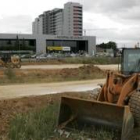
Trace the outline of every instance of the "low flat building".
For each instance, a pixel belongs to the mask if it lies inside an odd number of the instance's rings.
[[[83,51],[88,53],[89,55],[93,55],[96,51],[96,37],[94,36],[67,36],[49,35],[44,35],[26,34],[0,34],[0,51],[9,50],[16,51],[14,50],[21,51],[32,51],[36,53],[47,53],[45,52],[49,49],[46,48],[53,47],[66,47],[64,46],[70,47],[70,51],[73,53],[78,53],[79,51]]]

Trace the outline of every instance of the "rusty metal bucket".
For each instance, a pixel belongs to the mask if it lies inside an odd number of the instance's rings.
[[[58,127],[63,128],[73,129],[77,129],[81,130],[87,128],[93,128],[100,129],[100,128],[113,131],[115,135],[120,140],[124,140],[128,139],[129,136],[133,130],[134,122],[133,117],[130,111],[129,106],[119,106],[112,104],[96,101],[82,99],[76,98],[66,97],[62,97],[60,107],[58,121]]]

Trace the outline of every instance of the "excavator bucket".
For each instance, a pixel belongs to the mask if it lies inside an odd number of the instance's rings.
[[[116,136],[118,140],[127,140],[133,129],[134,123],[133,117],[130,111],[129,106],[118,106],[116,105],[103,102],[96,101],[90,100],[81,99],[77,98],[66,97],[62,97],[60,107],[58,121],[58,128],[63,129],[63,128],[68,129],[73,129],[84,130],[87,128],[91,130],[93,127],[94,129],[92,130],[95,130],[104,129],[108,131],[114,132],[115,138]]]

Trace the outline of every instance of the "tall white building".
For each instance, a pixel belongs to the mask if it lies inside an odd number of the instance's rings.
[[[35,19],[35,20],[32,24],[33,35],[34,34],[41,34],[39,35],[43,34],[43,15],[40,15],[39,17]]]
[[[75,36],[82,36],[83,27],[82,27],[83,22],[82,15],[82,5],[78,3],[69,2],[64,5],[64,9],[59,9],[57,8],[50,11],[47,11],[42,14],[42,15],[35,19],[35,21],[33,23],[33,34],[45,34],[58,35]]]
[[[52,11],[47,11],[43,13],[43,34],[49,34],[53,35],[57,34],[59,34],[57,35],[62,34],[62,26],[63,14],[63,10],[61,9],[55,8],[57,9],[50,10]]]
[[[37,18],[35,20],[32,25],[33,34],[45,34],[56,35],[54,34],[60,35],[62,34],[62,30],[63,24],[62,26],[63,20],[63,10],[61,9],[52,9],[54,10],[44,12],[44,13]]]
[[[64,25],[63,34],[65,35],[78,36],[82,36],[83,27],[81,26],[83,26],[82,23],[83,25],[82,12],[83,14],[82,9],[82,5],[78,3],[75,3],[69,2],[65,4],[64,7]]]

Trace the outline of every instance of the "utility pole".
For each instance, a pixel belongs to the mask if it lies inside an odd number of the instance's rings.
[[[137,46],[139,49],[139,43],[138,41]]]
[[[19,39],[19,35],[17,33],[16,39],[17,43],[17,47],[19,51],[19,57],[20,55],[20,48]]]
[[[84,29],[83,32],[84,36],[86,36],[86,29]]]

